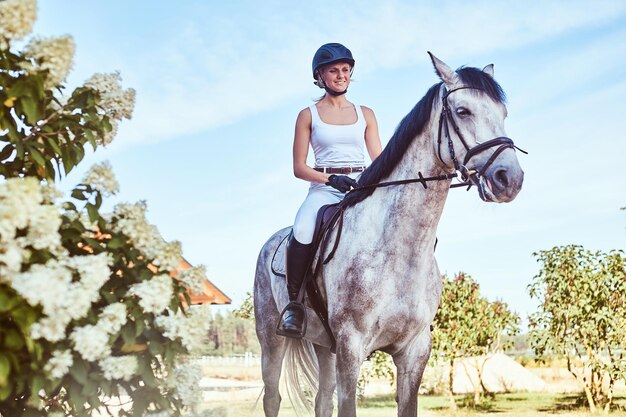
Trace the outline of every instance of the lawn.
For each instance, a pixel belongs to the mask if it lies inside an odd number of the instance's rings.
[[[449,409],[449,398],[442,396],[419,396],[419,412],[421,416],[441,417],[445,416],[460,417],[476,417],[481,416],[510,417],[549,416],[570,417],[568,416],[582,417],[593,416],[586,409],[581,396],[567,394],[532,393],[501,394],[492,399],[485,400],[480,407],[473,407],[469,405],[469,397],[457,396],[456,400],[460,407],[456,412]],[[255,405],[255,400],[243,400],[226,402],[214,401],[206,403],[206,408],[220,411],[214,414],[221,417],[263,417],[262,401]],[[360,402],[357,411],[359,417],[396,417],[395,402],[392,395],[384,395],[371,398]],[[626,417],[626,396],[617,397],[615,410],[611,411],[611,416],[620,417]],[[283,404],[278,417],[296,417],[296,413],[290,405],[288,399],[283,399]]]

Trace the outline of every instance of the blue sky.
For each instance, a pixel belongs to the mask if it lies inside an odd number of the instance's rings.
[[[626,199],[624,118],[626,113],[626,3],[622,1],[472,1],[374,1],[314,2],[248,1],[217,2],[205,1],[156,2],[40,0],[38,21],[33,33],[46,36],[72,34],[78,47],[69,86],[77,86],[95,72],[121,71],[125,86],[137,89],[137,102],[133,120],[124,122],[114,144],[93,154],[61,184],[66,189],[78,182],[91,163],[109,159],[121,184],[121,192],[106,204],[147,199],[149,220],[158,226],[166,240],[181,240],[186,258],[193,264],[206,264],[209,278],[238,305],[252,286],[256,258],[263,243],[275,231],[290,224],[307,191],[307,184],[292,177],[291,150],[296,114],[322,94],[311,82],[310,64],[313,53],[324,42],[342,42],[351,49],[357,61],[348,99],[375,109],[384,145],[400,120],[437,80],[426,52],[430,51],[453,67],[495,65],[495,74],[508,96],[507,134],[530,155],[519,155],[526,175],[523,190],[514,202],[501,205],[482,203],[475,191],[452,190],[438,229],[437,259],[443,273],[465,271],[478,280],[486,297],[505,301],[523,317],[536,308],[525,289],[539,269],[532,252],[573,243],[600,250],[626,249]]]

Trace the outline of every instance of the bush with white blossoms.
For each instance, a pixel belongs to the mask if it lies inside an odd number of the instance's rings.
[[[108,162],[95,165],[71,192],[71,197],[65,197],[53,187],[82,161],[87,145],[95,150],[112,142],[121,119],[131,119],[136,92],[123,88],[120,73],[97,74],[68,94],[63,84],[73,64],[75,44],[71,36],[27,39],[36,17],[36,0],[0,0],[0,417],[55,416],[90,417],[109,413],[117,403],[116,415],[123,417],[199,415],[194,408],[202,396],[198,393],[199,369],[188,362],[181,368],[178,361],[199,346],[207,331],[202,307],[190,307],[189,291],[202,292],[205,269],[198,266],[171,279],[182,259],[181,243],[164,241],[157,228],[146,220],[146,203],[118,204],[111,215],[101,215],[102,199],[118,192],[119,186]],[[121,396],[132,400],[123,407],[119,407]],[[19,39],[22,50],[14,49],[15,41]]]

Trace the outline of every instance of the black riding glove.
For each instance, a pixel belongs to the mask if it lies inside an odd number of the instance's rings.
[[[358,187],[358,182],[348,176],[344,175],[333,175],[335,174],[329,176],[328,181],[326,184],[338,190],[339,191],[344,193],[348,191],[352,188]]]

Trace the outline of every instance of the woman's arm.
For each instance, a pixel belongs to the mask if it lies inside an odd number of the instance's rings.
[[[369,155],[372,161],[373,161],[379,156],[382,151],[382,147],[379,135],[379,132],[376,118],[374,112],[369,108],[365,106],[361,106],[364,117],[366,122],[365,139],[366,147]]]
[[[296,122],[293,149],[293,165],[294,175],[298,178],[311,182],[324,183],[328,182],[328,175],[313,169],[306,164],[310,141],[311,133],[311,127],[312,119],[310,109],[306,108],[301,111],[298,115]]]

